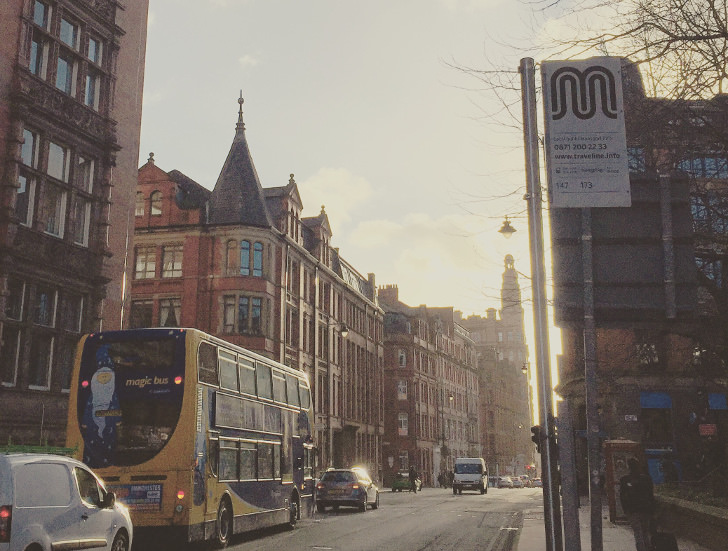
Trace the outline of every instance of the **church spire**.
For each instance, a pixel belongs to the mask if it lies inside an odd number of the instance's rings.
[[[245,125],[243,119],[243,109],[242,109],[244,101],[242,94],[242,90],[240,90],[240,96],[238,100],[239,108],[238,120],[236,126],[236,136],[243,133],[245,129]]]

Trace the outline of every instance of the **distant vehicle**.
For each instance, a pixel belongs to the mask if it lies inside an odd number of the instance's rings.
[[[392,491],[410,491],[411,485],[409,478],[409,471],[399,471],[395,476],[395,478],[392,484]],[[421,491],[422,482],[418,476],[415,481],[416,489],[418,492]]]
[[[453,494],[462,494],[463,489],[470,490],[478,490],[482,494],[487,493],[488,485],[488,472],[483,458],[470,458],[462,457],[455,459],[454,465]]]
[[[524,488],[525,485],[523,481],[520,477],[514,477],[511,479],[512,483],[512,488]]]
[[[534,478],[532,482],[534,488],[535,487],[539,487],[539,488],[543,487],[542,480],[541,478]]]
[[[0,455],[0,550],[101,549],[108,551],[128,551],[131,547],[133,532],[132,522],[126,507],[116,500],[115,494],[107,490],[99,478],[83,463],[64,456],[47,454],[9,453]],[[69,542],[76,545],[70,547]]]
[[[528,476],[530,475],[521,475],[520,477],[524,485],[524,487],[532,487],[532,482],[530,477]]]
[[[316,487],[316,507],[319,512],[324,512],[326,507],[330,506],[337,510],[341,506],[350,506],[359,508],[363,513],[369,504],[373,510],[379,508],[379,489],[364,468],[350,468],[348,469],[330,469],[323,473]]]
[[[493,487],[497,487],[498,483],[498,478],[500,477],[494,476],[489,476],[489,486]]]
[[[498,482],[498,488],[513,488],[513,482],[510,476],[500,476]]]

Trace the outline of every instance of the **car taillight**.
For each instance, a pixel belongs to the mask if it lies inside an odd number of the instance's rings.
[[[4,543],[8,543],[10,540],[11,525],[12,515],[12,506],[0,506],[0,542]]]
[[[318,483],[316,486],[317,489],[319,490],[323,490],[325,487],[325,485],[321,483]]]
[[[353,483],[349,486],[353,489],[359,489],[359,484],[355,483]]]

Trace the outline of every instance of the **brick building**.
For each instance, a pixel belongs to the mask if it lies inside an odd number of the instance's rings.
[[[478,372],[480,380],[481,436],[485,457],[491,473],[533,474],[525,468],[534,464],[534,445],[530,439],[530,427],[532,423],[531,388],[528,382],[529,370],[528,355],[524,327],[524,314],[518,277],[512,255],[506,255],[504,262],[504,271],[502,279],[500,316],[495,308],[488,309],[485,317],[472,315],[458,322],[471,333],[478,356]]]
[[[148,1],[138,0],[123,7],[113,0],[5,0],[0,3],[0,243],[0,419],[0,442],[63,444],[65,437],[65,424],[71,365],[76,342],[82,333],[121,327],[126,244],[136,187]]]
[[[683,479],[708,481],[720,463],[725,463],[728,428],[728,346],[726,317],[728,313],[725,282],[728,235],[728,141],[727,137],[728,107],[724,94],[708,100],[671,100],[647,97],[637,68],[624,59],[622,67],[633,204],[630,208],[591,209],[598,383],[600,428],[605,438],[634,440],[644,449],[652,478],[659,483],[671,472]],[[576,466],[581,492],[588,489],[584,376],[583,314],[581,310],[581,243],[579,209],[552,209],[550,213],[554,253],[555,315],[562,337],[562,354],[559,360],[559,394],[569,402],[570,422],[576,432]]]
[[[374,275],[362,276],[330,244],[332,233],[324,207],[316,217],[301,218],[302,200],[292,174],[286,186],[263,188],[256,173],[245,132],[241,98],[237,125],[230,151],[212,192],[176,170],[165,172],[157,166],[152,154],[140,169],[136,205],[131,312],[131,326],[193,326],[308,373],[314,397],[316,446],[319,467],[365,464],[376,475],[381,471],[383,326],[383,313],[377,304]]]
[[[435,485],[440,471],[452,469],[454,457],[462,456],[482,456],[478,413],[479,387],[474,344],[469,334],[456,320],[456,316],[452,308],[410,307],[399,301],[397,286],[389,285],[379,289],[379,301],[385,312],[384,331],[384,426],[383,461],[385,484],[390,483],[396,472],[408,469],[411,464],[419,471],[424,485]]]

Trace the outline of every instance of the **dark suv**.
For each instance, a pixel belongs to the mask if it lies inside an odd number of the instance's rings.
[[[328,469],[321,477],[316,487],[316,503],[318,512],[324,512],[327,506],[331,506],[336,510],[340,505],[357,507],[362,511],[366,511],[367,504],[376,510],[379,506],[379,492],[378,488],[365,469],[355,467],[346,469]]]

